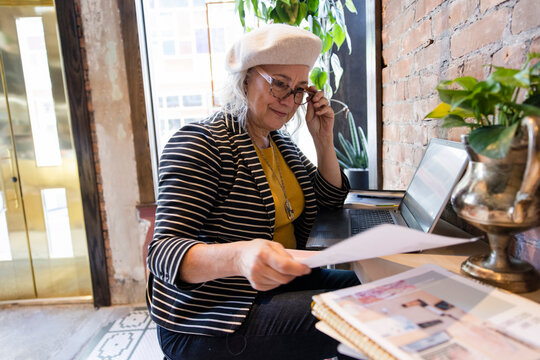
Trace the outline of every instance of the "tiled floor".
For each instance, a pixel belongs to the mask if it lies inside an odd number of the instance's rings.
[[[156,336],[156,327],[149,317],[146,308],[135,308],[128,314],[104,327],[85,348],[77,358],[81,360],[158,360],[163,359]]]
[[[18,305],[0,306],[0,360],[70,360],[105,359],[109,360],[126,359],[132,360],[139,359],[151,360],[163,358],[155,336],[155,329],[146,312],[144,305],[140,304],[134,305],[105,307],[97,309],[88,304],[43,305],[39,306]]]

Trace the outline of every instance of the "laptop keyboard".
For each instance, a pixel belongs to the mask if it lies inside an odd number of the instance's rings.
[[[386,223],[391,224],[395,224],[389,211],[385,210],[377,210],[355,209],[350,209],[349,212],[351,223],[351,236],[378,225]]]

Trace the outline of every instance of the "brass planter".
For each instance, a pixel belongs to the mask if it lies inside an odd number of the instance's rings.
[[[469,163],[466,173],[453,192],[451,200],[453,208],[459,216],[476,227],[486,232],[491,248],[490,254],[470,257],[462,265],[462,271],[480,281],[518,293],[532,291],[540,288],[540,274],[529,263],[510,257],[507,251],[512,235],[540,225],[540,193],[538,189],[540,182],[540,118],[527,117],[523,121],[524,136],[515,140],[508,155],[503,159],[492,159],[477,154],[468,145],[466,135],[462,138],[469,156]]]

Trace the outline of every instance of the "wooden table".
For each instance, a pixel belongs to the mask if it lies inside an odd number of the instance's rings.
[[[427,250],[421,253],[399,254],[359,261],[352,263],[352,267],[362,283],[373,281],[399,273],[429,263],[436,264],[446,269],[459,274],[461,270],[461,264],[470,256],[488,253],[490,247],[487,243],[480,241],[476,242],[435,249]],[[533,292],[518,294],[535,302],[540,303],[540,289]]]

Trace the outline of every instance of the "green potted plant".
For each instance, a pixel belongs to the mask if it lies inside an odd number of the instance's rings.
[[[527,60],[521,69],[514,69],[492,66],[494,70],[485,81],[479,81],[472,77],[460,77],[452,80],[442,81],[438,84],[437,89],[441,102],[435,109],[425,116],[425,118],[440,118],[444,120],[442,126],[446,128],[464,126],[471,129],[468,138],[469,145],[476,153],[495,159],[503,158],[507,155],[513,140],[517,136],[521,136],[520,123],[525,116],[540,116],[540,61],[531,67],[531,60],[540,57],[540,53],[532,53],[527,56]]]
[[[480,81],[472,77],[462,77],[438,83],[437,90],[442,101],[426,118],[444,118],[442,127],[456,127],[465,126],[471,129],[469,134],[461,137],[469,157],[469,163],[465,174],[453,191],[451,201],[453,208],[460,217],[486,233],[492,250],[488,254],[469,257],[461,266],[463,272],[481,281],[515,292],[535,291],[540,285],[540,274],[532,265],[523,260],[512,258],[507,250],[514,234],[540,225],[540,147],[540,61],[533,65],[532,60],[540,57],[540,53],[530,53],[521,69],[514,69],[491,66],[492,71],[486,80]]]
[[[339,50],[343,43],[347,42],[350,54],[351,50],[350,40],[345,21],[344,8],[341,0],[235,0],[235,7],[242,25],[246,31],[251,30],[246,20],[261,20],[266,23],[272,22],[277,23],[285,23],[290,25],[302,27],[318,36],[322,40],[323,46],[318,60],[310,75],[310,79],[319,90],[324,90],[327,98],[331,99],[334,92],[338,90],[343,71],[338,56],[333,52],[334,46]],[[354,13],[358,13],[352,0],[345,0],[345,8]],[[330,84],[333,77],[334,89]]]
[[[338,140],[342,150],[341,152],[336,146],[335,150],[339,163],[349,180],[352,189],[369,189],[368,163],[367,144],[367,140],[363,130],[359,125],[357,128],[352,114],[347,107],[344,108],[345,115],[349,123],[350,140],[346,139],[340,131],[338,134]]]

